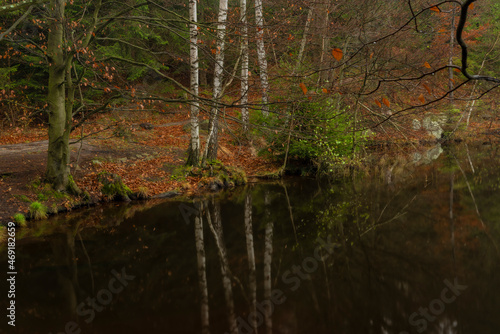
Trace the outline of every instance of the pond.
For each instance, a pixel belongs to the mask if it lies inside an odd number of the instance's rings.
[[[262,333],[469,333],[500,333],[500,154],[494,145],[436,147],[423,154],[381,157],[371,169],[335,181],[309,178],[292,178],[270,182],[260,182],[194,200],[113,204],[77,211],[41,222],[28,232],[18,231],[16,246],[16,328],[8,326],[4,316],[0,332],[11,333]],[[5,246],[2,250],[0,266],[7,269]],[[3,297],[0,303],[3,311],[9,306]]]

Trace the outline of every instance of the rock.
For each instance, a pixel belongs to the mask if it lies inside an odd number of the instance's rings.
[[[98,179],[102,186],[101,190],[102,194],[113,200],[130,201],[129,195],[133,193],[123,182],[119,175],[107,172],[103,172],[99,174]]]
[[[208,186],[208,187],[210,190],[215,192],[220,190],[224,188],[224,184],[221,180],[217,179],[215,179],[209,183]]]
[[[414,131],[422,129],[421,128],[421,124],[419,120],[415,119],[413,119],[412,123],[412,127]]]
[[[150,130],[154,128],[154,126],[152,124],[148,123],[141,123],[139,126],[144,129],[146,130]]]
[[[442,122],[440,121],[438,117],[434,116],[426,116],[422,122],[422,124],[423,128],[432,136],[437,139],[441,139],[443,132],[443,130],[441,126]]]
[[[177,196],[181,194],[179,191],[173,190],[175,191],[171,191],[163,193],[153,196],[151,197],[154,198],[171,198]]]

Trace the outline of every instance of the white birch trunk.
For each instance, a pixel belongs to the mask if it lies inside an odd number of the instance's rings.
[[[296,74],[299,69],[302,62],[303,56],[305,49],[310,28],[310,24],[312,20],[313,11],[313,7],[311,6],[308,11],[308,14],[304,30],[303,36],[301,42],[298,56],[296,65],[293,74]]]
[[[262,0],[255,0],[255,16],[257,32],[256,33],[256,39],[258,60],[260,71],[260,77],[262,93],[262,111],[263,115],[267,116],[269,111],[269,100],[268,96],[269,92],[269,87],[266,54],[264,40],[264,30],[263,7]]]
[[[241,110],[242,114],[243,129],[246,134],[248,132],[249,124],[249,110],[247,105],[248,103],[248,95],[249,85],[248,81],[249,61],[248,33],[247,6],[247,0],[240,0],[241,22],[242,27],[241,30],[241,47],[242,55],[241,78],[241,98],[240,103],[242,106]]]
[[[189,0],[190,37],[190,88],[191,92],[194,96],[198,96],[199,88],[199,68],[198,45],[197,8],[197,0]],[[199,164],[200,143],[199,130],[199,122],[198,118],[199,112],[199,101],[195,99],[190,106],[191,126],[191,136],[187,165],[198,166]]]
[[[227,16],[228,10],[228,0],[220,0],[219,5],[219,9],[217,31],[217,38],[215,60],[215,64],[213,88],[213,101],[215,105],[211,111],[210,130],[208,138],[204,158],[204,162],[217,159],[218,137],[218,116],[219,108],[217,105],[220,99],[220,95],[222,90],[222,84],[224,64],[225,41]]]

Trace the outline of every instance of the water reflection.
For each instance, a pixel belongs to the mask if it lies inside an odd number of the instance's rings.
[[[9,333],[63,333],[68,321],[75,321],[82,333],[338,333],[498,333],[500,329],[498,314],[500,303],[499,271],[500,211],[500,159],[494,146],[478,149],[461,146],[444,150],[434,163],[415,166],[411,157],[385,157],[378,167],[344,181],[297,179],[257,184],[188,202],[166,202],[122,205],[81,211],[63,218],[70,223],[44,222],[18,241],[17,325],[14,331],[2,322],[0,329]],[[77,313],[78,305],[109,285],[111,271],[123,268],[136,278],[88,323]]]

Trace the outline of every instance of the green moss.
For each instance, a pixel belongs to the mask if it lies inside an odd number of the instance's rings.
[[[13,216],[14,222],[16,222],[19,226],[23,227],[26,227],[26,220],[25,216],[21,213],[17,213]]]
[[[102,185],[101,189],[101,193],[110,200],[123,200],[130,201],[129,195],[133,193],[132,192],[129,187],[124,184],[120,176],[112,173],[106,172],[101,172],[98,177]]]
[[[193,168],[192,166],[182,166],[176,168],[172,171],[171,176],[170,176],[172,180],[181,181],[185,181],[188,176],[191,175]]]
[[[12,196],[19,200],[23,202],[29,203],[33,202],[26,196],[24,195],[14,195]]]
[[[47,207],[41,203],[36,201],[29,206],[29,215],[32,219],[36,220],[45,219],[47,216]]]

